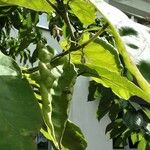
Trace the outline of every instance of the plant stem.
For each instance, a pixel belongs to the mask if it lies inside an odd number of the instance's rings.
[[[61,12],[59,15],[61,16],[68,27],[71,35],[71,39],[72,41],[76,41],[76,39],[74,35],[73,28],[72,28],[70,20],[68,15],[68,11],[66,6],[63,1],[64,0],[56,0],[58,4],[58,8],[60,8]]]
[[[71,47],[70,49],[59,54],[55,56],[52,60],[52,62],[70,53],[74,51],[76,51],[82,48],[83,48],[93,41],[100,35],[103,33],[108,26],[107,22],[98,32],[87,41],[82,44],[75,47]]]
[[[39,70],[38,66],[31,68],[22,70],[22,73],[30,74],[35,72]]]

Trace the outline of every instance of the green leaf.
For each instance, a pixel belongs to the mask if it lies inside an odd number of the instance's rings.
[[[138,142],[138,135],[136,133],[132,133],[131,136],[131,138],[133,145],[137,142]]]
[[[63,145],[62,144],[62,140],[66,125],[69,115],[69,110],[70,102],[72,98],[73,91],[73,87],[75,83],[77,75],[75,68],[73,64],[64,59],[63,64],[58,66],[53,67],[50,63],[51,58],[52,60],[53,54],[53,49],[48,49],[45,47],[42,46],[39,53],[39,60],[40,58],[39,67],[40,77],[41,79],[40,84],[40,88],[42,99],[42,107],[43,115],[46,127],[47,127],[47,132],[43,129],[42,131],[45,136],[51,141],[55,149],[62,149]]]
[[[40,129],[42,120],[40,109],[39,106],[36,101],[32,91],[27,81],[13,76],[0,76],[0,84],[2,85],[0,91],[0,122],[1,126],[0,135],[1,133],[0,142],[0,147],[5,150],[5,146],[8,150],[14,150],[12,149],[20,150],[24,150],[32,149],[34,146],[34,141],[33,136],[34,138]],[[15,138],[19,138],[19,142],[17,147],[16,143],[17,139]],[[25,145],[29,143],[31,144],[29,145]]]
[[[124,132],[126,131],[127,127],[123,124],[119,125],[121,126],[116,126],[111,130],[110,134],[110,138],[114,138],[118,136]]]
[[[118,115],[118,114],[120,111],[120,107],[118,103],[116,103],[112,105],[109,110],[109,117],[112,121],[116,119]]]
[[[121,98],[128,100],[131,96],[137,95],[137,96],[142,98],[143,99],[148,102],[150,102],[150,98],[149,94],[148,94],[141,89],[133,83],[126,78],[108,70],[97,66],[91,65],[90,64],[90,68],[95,68],[95,69],[98,73],[100,76],[100,78],[93,78],[96,82],[100,83],[107,87],[110,87],[115,94]]]
[[[21,71],[19,67],[15,61],[11,58],[7,56],[5,56],[1,51],[0,53],[0,75],[6,76],[9,75],[21,77]]]
[[[106,134],[112,130],[114,130],[112,129],[118,127],[116,126],[121,126],[123,123],[122,119],[116,119],[116,120],[107,125],[106,129],[105,130],[105,134]]]
[[[114,96],[115,97],[110,88],[106,88],[99,84],[98,90],[101,95],[99,104],[97,112],[97,116],[98,120],[101,120],[104,116],[105,115],[108,113],[112,105],[112,101],[114,100]]]
[[[16,5],[27,8],[32,9],[36,11],[41,11],[50,13],[52,11],[52,7],[50,6],[46,0],[35,0],[37,1],[33,0],[30,0],[30,2],[27,0],[0,0],[0,5],[3,5],[7,6],[12,5]]]
[[[26,136],[22,136],[14,131],[9,130],[9,132],[0,131],[1,137],[0,141],[0,145],[1,149],[6,150],[36,150],[36,146],[35,139],[32,137]]]
[[[100,98],[100,95],[98,91],[97,90],[98,84],[94,81],[90,81],[89,83],[89,87],[88,90],[89,88],[88,101],[93,101],[97,99],[99,96]]]
[[[88,25],[93,23],[95,21],[96,15],[96,11],[92,4],[88,1],[86,0],[71,0],[69,3],[69,5],[72,11],[79,19],[84,25]]]
[[[133,28],[126,26],[119,29],[119,34],[122,36],[132,36],[130,35],[138,36],[138,32]]]
[[[146,150],[146,145],[147,143],[145,139],[144,138],[139,142],[138,146],[138,150]]]
[[[83,135],[80,129],[74,124],[69,121],[68,121],[66,125],[66,126],[64,134],[62,144],[63,142],[64,147],[68,150],[85,150],[87,146],[87,144]]]
[[[150,71],[149,73],[150,66],[150,62],[148,61],[140,61],[138,65],[138,67],[143,76],[145,77],[148,82],[150,82]]]
[[[101,39],[96,39],[95,41],[90,43],[86,46],[82,50],[70,53],[72,54],[71,57],[72,61],[76,64],[81,64],[81,57],[84,57],[82,56],[84,53],[85,63],[87,65],[93,65],[93,69],[94,69],[94,65],[99,66],[103,68],[107,69],[113,72],[115,72],[119,74],[121,70],[121,66],[120,62],[116,49],[107,42]]]
[[[52,112],[52,122],[54,126],[54,130],[55,132],[56,138],[59,144],[61,145],[61,142],[63,135],[65,129],[66,123],[68,119],[70,102],[72,98],[73,91],[73,87],[76,80],[77,74],[75,70],[74,65],[69,63],[66,63],[60,71],[58,67],[57,68],[58,72],[57,74],[61,73],[60,75],[54,83],[54,84],[51,91],[52,99],[52,107],[53,105]]]
[[[0,88],[0,125],[1,123],[0,133],[1,137],[0,138],[0,145],[1,149],[10,150],[32,150],[36,148],[35,145],[34,139],[41,127],[42,122],[42,118],[40,109],[38,103],[37,103],[32,90],[27,80],[21,78],[21,73],[20,69],[17,64],[13,59],[6,56],[1,53],[0,54],[0,85],[2,85]]]

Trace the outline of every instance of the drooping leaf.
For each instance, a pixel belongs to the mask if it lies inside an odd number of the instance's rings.
[[[67,121],[66,127],[65,129],[63,138],[62,142],[65,148],[65,149],[70,150],[85,150],[87,146],[87,144],[85,140],[85,138],[82,133],[79,127],[78,127],[74,124],[69,121]]]
[[[73,88],[76,80],[77,74],[75,68],[73,64],[67,61],[67,57],[66,60],[64,57],[64,60],[62,64],[54,67],[50,62],[54,54],[53,49],[49,49],[41,44],[41,48],[39,50],[39,60],[40,58],[39,66],[39,70],[41,78],[40,84],[40,88],[41,94],[43,101],[42,109],[45,123],[46,127],[46,131],[45,129],[41,130],[44,135],[51,141],[55,149],[65,149],[62,147],[64,147],[62,143],[64,133],[66,128],[66,124],[68,120],[69,114],[69,109],[71,98],[72,100]]]
[[[130,97],[136,95],[140,97],[146,101],[148,102],[150,101],[150,97],[149,94],[148,94],[141,89],[133,83],[126,78],[119,75],[113,72],[110,72],[109,70],[101,68],[101,67],[94,66],[94,67],[97,71],[99,73],[100,77],[99,79],[97,78],[93,78],[96,82],[100,83],[107,87],[111,87],[112,91],[118,96],[121,98],[128,100]],[[92,69],[92,64],[91,67]]]
[[[128,100],[130,97],[135,95],[142,98],[143,99],[148,102],[150,101],[150,98],[148,94],[146,93],[141,89],[133,83],[126,78],[114,72],[112,72],[104,68],[98,66],[94,64],[84,65],[78,64],[77,67],[82,68],[82,75],[84,75],[84,72],[86,76],[91,75],[92,78],[93,75],[93,78],[92,79],[96,81],[97,83],[101,83],[102,85],[106,87],[110,87],[115,94],[119,97],[123,99]]]
[[[69,63],[65,64],[64,65],[60,71],[58,67],[58,73],[59,75],[54,83],[53,87],[51,91],[52,97],[52,103],[53,107],[52,112],[52,122],[54,126],[54,130],[55,132],[56,138],[59,144],[61,145],[61,141],[63,137],[64,132],[67,120],[68,120],[70,102],[72,98],[73,91],[73,87],[75,83],[77,75],[73,64],[67,64]]]
[[[6,0],[8,1],[4,0],[0,0],[0,5],[9,6],[13,5],[17,5],[23,7],[31,9],[38,11],[48,12],[48,13],[52,11],[52,7],[50,6],[46,0],[38,0],[34,1],[36,0],[31,0],[30,2],[27,0],[18,0],[20,1],[16,0]]]
[[[96,15],[96,11],[92,4],[87,0],[73,0],[69,2],[69,5],[74,14],[75,14],[84,25],[88,25],[93,23],[95,21]]]

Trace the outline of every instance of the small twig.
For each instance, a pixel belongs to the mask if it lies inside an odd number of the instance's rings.
[[[22,73],[30,74],[35,72],[39,70],[38,66],[31,68],[22,70]]]
[[[56,0],[58,4],[58,8],[60,8],[61,12],[58,14],[61,16],[68,27],[71,35],[71,40],[74,41],[75,41],[76,38],[75,38],[73,30],[71,24],[68,14],[68,11],[65,4],[64,4],[63,0]]]
[[[82,48],[83,48],[96,39],[99,35],[103,33],[108,26],[107,22],[98,32],[87,41],[82,44],[75,47],[70,48],[70,49],[59,54],[55,56],[52,60],[52,62],[56,60],[56,59],[60,59],[59,58],[64,56],[74,51],[76,51]]]

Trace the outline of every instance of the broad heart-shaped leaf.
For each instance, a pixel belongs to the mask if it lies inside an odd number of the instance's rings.
[[[67,121],[66,127],[64,133],[63,139],[62,141],[63,145],[65,148],[65,150],[85,150],[87,146],[87,144],[83,135],[79,127],[76,126],[76,125],[69,121]]]
[[[34,140],[36,135],[39,131],[41,127],[42,118],[39,106],[36,101],[30,86],[28,82],[21,77],[21,72],[19,67],[15,61],[11,58],[0,53],[0,86],[1,84],[0,91],[0,127],[1,125],[0,132],[0,148],[4,150],[32,150],[36,149]]]
[[[1,51],[0,54],[0,75],[6,76],[4,75],[8,76],[6,75],[19,76],[21,77],[21,71],[19,67],[15,61],[11,58],[7,56],[5,56]]]
[[[0,5],[4,5],[7,6],[12,5],[16,5],[27,8],[37,11],[48,12],[49,14],[52,10],[51,6],[50,6],[46,0],[29,0],[31,1],[25,0],[0,0]],[[49,1],[54,2],[54,0],[51,0]]]
[[[120,74],[121,70],[121,66],[120,62],[116,49],[107,42],[101,39],[96,39],[95,41],[90,43],[82,49],[80,51],[72,52],[71,55],[71,60],[76,64],[81,64],[83,57],[85,60],[85,64],[88,65],[93,64],[93,68],[94,70],[94,65],[98,66],[102,66],[101,67],[109,70],[118,74]]]
[[[69,5],[72,11],[79,19],[84,25],[88,25],[93,23],[95,21],[96,15],[96,10],[91,3],[87,0],[71,0],[69,3]]]
[[[8,76],[4,75],[6,76],[0,76],[0,86],[1,84],[0,91],[0,123],[1,127],[0,132],[0,145],[1,149],[7,150],[33,150],[34,148],[34,139],[36,135],[41,127],[42,118],[39,106],[36,101],[32,91],[27,81],[15,76]],[[17,140],[19,140],[18,145],[17,144]],[[26,144],[30,144],[31,145],[26,145]]]

